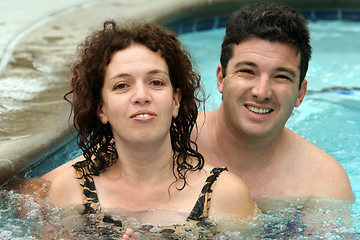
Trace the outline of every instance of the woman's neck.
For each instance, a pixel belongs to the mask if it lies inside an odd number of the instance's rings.
[[[107,170],[109,176],[116,178],[125,178],[135,183],[144,182],[152,182],[163,181],[169,178],[174,178],[173,173],[173,151],[171,146],[170,135],[168,140],[155,144],[156,143],[148,144],[150,143],[142,144],[135,144],[117,143],[120,141],[117,141],[116,147],[118,154],[118,160],[112,167]]]

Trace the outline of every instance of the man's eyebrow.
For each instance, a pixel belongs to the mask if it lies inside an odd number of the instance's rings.
[[[237,62],[234,67],[234,68],[238,68],[244,66],[256,67],[256,64],[252,62],[248,61],[240,61],[242,62]]]
[[[282,68],[278,68],[277,67],[276,72],[284,72],[288,73],[294,77],[296,76],[295,70],[294,72],[292,69],[281,67]]]
[[[246,66],[252,67],[256,67],[258,66],[254,63],[249,61],[240,61],[242,62],[238,62],[234,65],[234,69],[241,68],[239,67]],[[293,77],[296,77],[296,72],[293,70],[289,68],[283,67],[281,67],[276,69],[276,72],[285,72],[289,74]]]

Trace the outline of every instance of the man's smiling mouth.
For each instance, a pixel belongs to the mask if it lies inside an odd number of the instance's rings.
[[[252,106],[246,105],[246,108],[252,112],[259,114],[266,114],[271,112],[272,111],[274,110],[267,108],[257,108]]]

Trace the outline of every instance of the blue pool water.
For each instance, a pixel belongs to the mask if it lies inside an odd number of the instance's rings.
[[[313,53],[307,77],[308,83],[308,93],[302,105],[294,111],[288,122],[287,126],[327,152],[339,161],[348,174],[357,200],[354,204],[341,204],[334,207],[325,207],[314,203],[312,207],[307,207],[296,201],[267,202],[266,204],[275,206],[274,210],[269,210],[262,215],[262,231],[257,230],[249,237],[265,239],[281,239],[289,237],[296,239],[307,239],[311,230],[312,237],[316,236],[320,239],[360,239],[360,170],[360,121],[360,47],[357,43],[360,38],[360,23],[333,21],[310,22],[311,40]],[[215,109],[220,105],[221,95],[217,92],[215,73],[219,61],[220,47],[224,33],[224,29],[214,29],[214,30],[181,34],[180,39],[193,56],[202,77],[206,91],[210,97],[206,104],[206,111]],[[26,177],[38,177],[55,167],[81,154],[77,148],[75,142],[71,140],[69,144],[38,166],[27,172]],[[12,225],[0,224],[0,232],[9,234]],[[230,235],[225,235],[230,239],[239,239],[239,233],[231,233]],[[22,223],[27,228],[32,228],[27,223]],[[0,201],[1,206],[10,205]],[[4,215],[0,213],[0,223]],[[7,210],[12,214],[10,206]],[[20,221],[14,218],[12,222]]]

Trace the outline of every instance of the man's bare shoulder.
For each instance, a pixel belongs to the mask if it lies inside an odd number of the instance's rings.
[[[199,151],[205,158],[207,162],[207,163],[212,164],[215,166],[220,166],[224,164],[219,165],[213,154],[211,154],[214,150],[212,144],[213,141],[214,143],[213,135],[214,131],[217,112],[217,110],[213,111],[203,112],[199,112],[199,114],[197,120],[197,124],[192,133],[192,138],[196,143],[199,149]]]
[[[217,114],[218,114],[218,110],[212,110],[214,111],[199,112],[197,119],[197,124],[199,128],[200,128],[205,125],[213,123],[213,120],[214,122]]]
[[[291,157],[294,161],[294,169],[298,169],[296,171],[305,171],[307,176],[306,178],[307,184],[312,187],[314,197],[327,197],[352,200],[353,198],[353,194],[348,176],[346,172],[339,162],[330,155],[318,147],[297,134],[289,130],[295,149],[295,155]]]
[[[209,134],[209,128],[215,127],[215,123],[218,109],[213,111],[199,112],[197,119],[195,131],[193,131],[192,138],[198,143],[202,144],[203,141],[208,139],[210,137]]]

